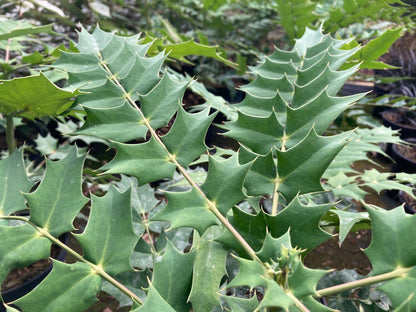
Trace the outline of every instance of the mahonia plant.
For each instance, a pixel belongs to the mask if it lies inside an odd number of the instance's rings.
[[[162,65],[167,56],[163,52],[151,58],[145,55],[151,43],[141,43],[138,36],[123,37],[97,29],[91,34],[82,28],[76,46],[80,53],[63,52],[53,68],[69,72],[67,89],[78,90],[76,102],[85,110],[86,122],[73,134],[94,136],[107,141],[117,152],[113,159],[101,167],[102,174],[122,177],[111,182],[104,197],[91,195],[88,222],[83,232],[74,236],[82,252],[67,246],[58,239],[64,233],[74,231],[73,221],[89,200],[82,192],[82,172],[85,158],[73,147],[67,157],[58,161],[47,160],[45,176],[33,192],[33,183],[27,178],[21,150],[0,162],[0,171],[4,181],[0,186],[0,238],[0,281],[4,280],[11,269],[26,266],[40,259],[49,258],[51,244],[59,245],[74,258],[74,263],[64,263],[54,259],[51,273],[30,293],[12,302],[4,303],[8,310],[15,311],[12,305],[24,311],[83,311],[96,302],[97,293],[102,290],[118,298],[121,304],[131,306],[131,311],[190,311],[199,312],[223,310],[238,311],[335,311],[323,305],[319,298],[374,284],[390,298],[392,307],[402,311],[416,310],[416,278],[415,216],[406,215],[402,206],[389,211],[365,204],[372,231],[371,245],[364,251],[373,265],[369,276],[347,283],[317,290],[317,283],[330,271],[307,268],[303,263],[304,255],[332,236],[320,227],[322,217],[334,208],[334,203],[319,204],[307,199],[309,195],[322,192],[321,177],[354,135],[352,131],[325,137],[324,132],[336,117],[364,95],[338,97],[337,92],[359,65],[342,71],[338,68],[360,48],[344,49],[345,42],[308,28],[291,51],[277,50],[252,69],[257,78],[243,88],[246,98],[236,106],[238,118],[226,124],[227,136],[239,142],[239,151],[209,149],[205,143],[206,134],[216,115],[208,109],[191,113],[183,108],[182,98],[192,79],[177,81]],[[156,197],[152,187],[166,181],[177,181]],[[191,171],[196,162],[207,161],[207,173]],[[346,221],[355,212],[335,213]],[[16,213],[29,207],[29,217]]]

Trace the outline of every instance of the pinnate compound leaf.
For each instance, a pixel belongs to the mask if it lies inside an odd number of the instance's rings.
[[[53,162],[47,159],[47,167],[45,175],[41,183],[34,193],[24,193],[30,208],[30,221],[42,228],[46,230],[55,237],[73,229],[73,221],[75,217],[89,199],[82,195],[82,183],[81,179],[83,162],[84,162],[85,156],[78,156],[76,147],[73,147],[67,157],[62,160]]]
[[[47,238],[40,236],[38,231],[33,227],[28,224],[18,226],[0,226],[0,237],[5,238],[0,245],[0,283],[5,279],[11,269],[23,267],[33,263],[41,259],[49,258],[51,242]]]
[[[208,116],[209,110],[207,109],[198,113],[191,114],[187,113],[184,109],[180,108],[176,117],[174,124],[168,133],[162,137],[162,140],[168,149],[170,153],[174,155],[176,159],[182,166],[186,167],[199,156],[207,151],[207,147],[205,144],[205,136],[215,116],[215,114]]]
[[[278,189],[286,198],[289,201],[293,199],[297,193],[303,194],[305,193],[323,191],[321,184],[321,177],[331,162],[335,157],[347,143],[346,139],[350,134],[347,132],[339,135],[328,137],[318,136],[313,128],[308,134],[300,143],[286,151],[277,150],[278,162],[278,172],[280,181]]]
[[[53,263],[53,268],[50,274],[44,279],[40,285],[28,294],[12,303],[15,304],[24,311],[41,312],[76,312],[83,311],[96,302],[96,294],[100,291],[101,285],[101,278],[98,274],[94,273],[92,269],[88,264],[79,262],[72,264],[67,264],[54,260]]]
[[[25,203],[25,199],[21,192],[29,192],[34,183],[28,180],[23,160],[22,150],[17,150],[7,158],[0,161],[0,175],[3,180],[0,184],[0,215],[8,215],[14,212],[26,209]]]
[[[201,187],[209,199],[214,202],[221,213],[225,214],[236,204],[245,198],[246,196],[243,192],[243,183],[251,164],[249,163],[242,165],[238,164],[237,156],[233,156],[225,160],[219,161],[212,157],[209,158],[209,168],[207,177],[204,183]]]
[[[167,221],[171,223],[171,228],[186,227],[191,227],[196,229],[201,235],[212,225],[217,225],[219,221],[217,219],[207,206],[206,202],[202,197],[197,190],[193,188],[189,191],[185,192],[167,192],[165,193],[168,203],[163,210],[151,218],[152,221]]]
[[[117,154],[109,163],[99,168],[102,170],[106,170],[106,173],[114,173],[125,174],[135,176],[138,180],[139,186],[165,178],[172,178],[176,168],[175,164],[169,161],[169,157],[167,151],[152,137],[148,142],[139,144],[130,144],[114,143],[117,149]]]
[[[176,250],[172,243],[168,242],[165,252],[161,259],[155,262],[154,266],[152,282],[153,286],[157,289],[162,298],[177,311],[181,311],[186,312],[190,310],[190,305],[187,301],[191,288],[193,264],[195,256],[195,252],[186,253],[182,253]]]
[[[218,291],[222,277],[226,274],[226,263],[227,251],[220,243],[213,241],[209,241],[203,236],[200,240],[197,247],[193,273],[191,294],[190,292],[189,300],[192,304],[193,311],[200,312],[210,311],[213,307],[221,304]]]
[[[44,116],[55,116],[61,114],[71,106],[73,102],[73,97],[80,93],[77,91],[71,92],[61,89],[56,86],[41,73],[37,76],[31,76],[16,78],[9,80],[3,80],[0,84],[0,110],[3,114],[24,117],[32,120]]]
[[[132,270],[130,259],[138,239],[132,227],[131,190],[121,193],[114,187],[110,186],[108,193],[102,197],[92,196],[92,205],[88,223],[85,230],[82,234],[76,236],[82,247],[86,259],[101,267],[108,273],[113,276],[122,272]]]
[[[290,233],[292,246],[310,250],[317,246],[331,237],[331,235],[323,231],[319,226],[320,219],[332,206],[332,204],[306,206],[301,203],[298,197],[295,197],[286,207],[275,216],[265,215],[270,232],[273,237],[279,237],[285,234],[290,228]]]

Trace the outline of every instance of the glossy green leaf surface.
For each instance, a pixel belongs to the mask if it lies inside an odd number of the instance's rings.
[[[37,76],[32,76],[17,78],[10,80],[3,80],[0,84],[0,110],[3,114],[24,117],[32,120],[42,116],[55,116],[61,114],[71,106],[73,102],[73,98],[78,92],[71,92],[61,89],[56,86],[41,73]]]
[[[193,262],[195,257],[195,252],[186,253],[184,254],[176,250],[176,248],[170,243],[168,243],[165,253],[159,261],[155,263],[152,284],[158,291],[158,292],[164,299],[168,303],[177,311],[189,311],[191,305],[187,301],[191,288],[193,266]]]
[[[0,176],[3,181],[0,185],[0,215],[8,215],[14,212],[25,209],[25,199],[21,192],[28,192],[33,185],[33,183],[28,180],[23,160],[22,150],[17,150],[9,157],[0,161]]]
[[[76,237],[82,246],[85,258],[103,268],[109,274],[114,275],[132,269],[130,259],[138,239],[132,227],[131,192],[130,189],[123,193],[118,192],[114,187],[110,187],[106,195],[102,197],[92,196],[92,205],[88,223],[84,232]]]
[[[15,304],[25,311],[41,312],[50,312],[54,311],[61,312],[78,312],[86,309],[96,301],[96,293],[101,289],[101,277],[96,274],[91,270],[90,266],[84,263],[65,264],[58,261],[53,261],[53,269],[46,279],[34,290],[27,295],[13,302]]]
[[[73,229],[72,221],[88,200],[82,193],[81,182],[81,174],[84,161],[84,156],[78,156],[75,146],[65,159],[54,162],[47,159],[47,167],[44,179],[35,192],[24,194],[31,210],[30,221],[47,231],[56,237],[61,234]]]
[[[225,263],[227,254],[227,250],[220,244],[213,241],[209,241],[202,237],[199,242],[198,248],[196,252],[193,274],[191,292],[189,296],[189,300],[192,304],[194,312],[210,311],[214,306],[220,305],[220,298],[218,293],[218,289],[222,278],[226,273]]]

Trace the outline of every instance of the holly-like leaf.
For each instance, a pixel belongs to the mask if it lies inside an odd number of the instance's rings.
[[[358,223],[365,221],[370,221],[368,214],[364,212],[353,212],[335,209],[331,209],[330,212],[335,214],[338,216],[339,220],[339,244],[341,245],[353,226]]]
[[[328,271],[322,270],[310,269],[304,266],[299,257],[298,261],[292,268],[292,272],[288,276],[288,286],[291,293],[298,298],[310,296],[316,294],[316,287],[319,281]]]
[[[184,92],[190,81],[189,79],[182,81],[177,80],[167,73],[165,73],[159,83],[149,93],[140,96],[141,106],[143,113],[149,121],[151,126],[155,129],[168,125],[168,123],[180,106]]]
[[[73,229],[72,221],[88,200],[82,193],[81,182],[81,176],[83,163],[85,156],[77,156],[77,150],[74,146],[70,153],[62,160],[54,162],[47,160],[47,167],[45,175],[41,183],[34,193],[24,193],[30,208],[30,221],[47,231],[55,237]]]
[[[22,150],[17,150],[7,158],[0,161],[0,176],[3,181],[0,184],[0,215],[8,215],[14,212],[26,209],[25,203],[25,199],[21,192],[28,192],[34,184],[28,180],[25,168],[23,161]]]
[[[209,168],[207,177],[204,183],[201,187],[209,199],[215,203],[219,211],[225,215],[234,205],[244,199],[246,196],[243,192],[243,183],[246,175],[250,167],[251,163],[241,165],[238,163],[237,156],[233,156],[225,160],[219,161],[212,157],[209,158]],[[227,171],[227,175],[223,173]]]
[[[347,143],[346,139],[350,133],[347,132],[339,135],[328,137],[318,136],[313,128],[306,137],[299,143],[285,152],[277,150],[278,162],[278,172],[280,181],[278,189],[285,197],[289,201],[293,199],[297,193],[302,194],[312,192],[323,191],[321,184],[321,178],[326,169],[334,158]]]
[[[167,192],[165,193],[168,203],[164,209],[151,218],[152,221],[167,221],[171,223],[171,228],[186,227],[191,227],[196,229],[201,235],[212,225],[217,225],[219,221],[217,219],[207,206],[206,201],[201,196],[197,190],[193,188],[189,191],[185,192]]]
[[[245,258],[236,257],[239,265],[239,270],[237,275],[229,282],[227,286],[228,288],[242,286],[248,286],[251,288],[258,286],[266,286],[265,273],[266,273],[260,263],[256,261],[244,259]]]
[[[294,299],[288,295],[282,287],[272,279],[269,278],[265,280],[266,284],[265,288],[266,290],[263,299],[260,304],[255,311],[261,311],[261,309],[269,307],[277,307],[285,309],[287,311],[288,308],[296,303]]]
[[[82,234],[76,236],[82,247],[86,259],[103,268],[105,271],[113,276],[124,271],[132,270],[130,259],[138,239],[132,227],[131,192],[130,190],[123,193],[118,192],[114,187],[110,186],[108,193],[102,197],[92,196],[92,205],[88,223],[85,230]]]
[[[129,144],[115,143],[117,150],[116,156],[107,164],[101,167],[102,170],[106,170],[106,173],[117,173],[130,175],[134,176],[138,179],[139,185],[143,185],[147,183],[159,180],[165,178],[172,178],[176,168],[174,163],[170,162],[167,151],[152,137],[148,142],[139,144]]]
[[[199,242],[197,247],[193,273],[191,294],[190,292],[189,300],[192,304],[193,311],[200,312],[210,311],[213,307],[221,304],[220,301],[218,291],[222,277],[226,274],[226,269],[225,265],[226,261],[227,251],[222,245],[214,241],[209,241],[204,237],[202,237]]]
[[[249,299],[242,298],[229,296],[221,296],[222,299],[226,301],[231,310],[229,311],[238,312],[250,312],[254,311],[257,307],[259,303],[256,297],[257,296],[254,296]]]
[[[281,256],[281,252],[282,248],[292,248],[291,242],[291,238],[288,230],[286,233],[277,238],[272,237],[269,232],[267,234],[264,243],[261,249],[256,254],[263,262],[268,263],[272,263],[272,261],[276,262]]]
[[[97,108],[85,106],[84,109],[87,115],[86,121],[81,128],[73,133],[76,135],[87,135],[94,136],[117,142],[126,142],[135,139],[145,138],[148,128],[143,124],[141,116],[138,111],[133,108],[128,103],[124,103],[120,106],[107,108],[108,107],[101,108]]]
[[[226,135],[238,141],[245,146],[249,147],[253,152],[264,155],[270,153],[273,147],[281,148],[282,144],[282,139],[284,135],[284,129],[277,119],[276,115],[272,112],[269,116],[260,118],[244,114],[239,111],[237,121],[227,124],[229,131]]]
[[[161,259],[154,264],[154,271],[152,281],[153,286],[157,289],[159,293],[165,301],[177,311],[181,311],[185,312],[190,310],[190,305],[187,301],[191,287],[193,264],[195,256],[195,252],[186,253],[182,253],[176,250],[176,249],[169,241],[165,252]]]
[[[52,29],[53,24],[44,25],[40,26],[35,26],[28,21],[7,19],[0,22],[0,40],[6,40],[12,38],[41,33],[56,34]]]
[[[44,116],[55,116],[61,114],[72,105],[74,96],[79,93],[78,91],[70,92],[62,89],[56,86],[41,73],[37,76],[30,76],[1,81],[0,86],[0,110],[3,114],[24,117],[33,120],[36,118]]]
[[[411,196],[416,199],[416,197],[413,193],[413,188],[407,185],[405,185],[397,181],[391,180],[393,174],[388,172],[380,172],[373,168],[373,169],[365,171],[360,177],[363,181],[365,186],[370,187],[379,193],[384,190],[402,190],[407,193]]]
[[[132,310],[131,312],[152,312],[157,311],[176,312],[176,311],[173,307],[169,305],[159,293],[154,286],[150,283],[149,286],[148,296],[147,296],[146,300],[143,305],[138,308]]]
[[[49,258],[51,242],[47,238],[40,236],[38,231],[32,226],[28,224],[18,226],[0,226],[0,237],[5,238],[0,246],[0,283],[4,280],[11,269],[23,267],[33,263],[41,259]]]
[[[319,226],[319,222],[322,217],[332,206],[332,204],[317,205],[311,206],[305,206],[300,202],[298,197],[295,197],[284,209],[274,216],[265,214],[265,215],[270,232],[273,237],[279,237],[285,234],[290,228],[290,233],[292,245],[310,250],[317,246],[331,237],[331,235],[323,231]]]
[[[264,239],[266,234],[266,222],[263,214],[252,215],[245,212],[236,207],[233,207],[233,215],[228,217],[228,220],[230,223],[239,233],[254,250],[259,250],[263,244]],[[240,256],[247,255],[245,251],[235,237],[226,229],[216,240],[216,241],[220,242],[238,252]]]
[[[54,260],[53,263],[53,268],[51,272],[42,282],[42,283],[27,295],[13,302],[15,304],[24,311],[43,312],[76,312],[83,311],[96,302],[96,295],[99,291],[101,287],[101,277],[93,271],[88,264],[79,262],[72,264],[67,264]]]
[[[416,282],[416,269],[414,266],[411,270],[402,276],[386,282],[376,288],[386,293],[389,297],[392,303],[393,307],[400,307],[401,303],[407,302],[407,306],[410,311],[415,311],[416,307],[416,297],[415,299],[416,292],[415,288]],[[409,291],[403,291],[407,289]]]
[[[414,238],[416,234],[416,216],[406,214],[401,206],[388,211],[380,208],[377,208],[366,205],[372,224],[372,239],[369,247],[365,251],[372,264],[373,269],[372,274],[375,275],[392,271],[398,267],[411,267],[416,265],[416,248],[412,248],[415,244]]]
[[[253,161],[253,163],[248,173],[244,182],[244,186],[248,195],[255,196],[257,195],[272,194],[274,190],[275,184],[275,180],[277,176],[277,167],[275,161],[271,152],[264,156],[253,153],[242,147],[239,152],[239,162],[244,164],[248,162]]]
[[[231,67],[236,68],[237,64],[234,63],[224,58],[218,50],[218,46],[210,46],[198,43],[197,43],[192,39],[185,42],[178,43],[166,45],[160,47],[166,50],[170,57],[175,58],[187,62],[185,57],[191,55],[196,55],[210,57],[215,59]]]
[[[182,166],[187,167],[194,160],[202,154],[206,152],[208,148],[205,144],[205,136],[215,116],[215,114],[208,116],[209,110],[205,110],[201,112],[193,114],[189,114],[182,108],[179,110],[174,123],[171,129],[166,135],[162,137],[162,140],[168,149],[170,153],[174,155],[176,159]]]

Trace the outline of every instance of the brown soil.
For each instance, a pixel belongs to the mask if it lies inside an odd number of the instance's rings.
[[[361,230],[355,233],[349,233],[340,248],[339,241],[338,237],[334,237],[319,246],[310,252],[305,258],[305,265],[310,268],[319,269],[334,269],[338,270],[349,269],[355,269],[360,275],[367,275],[371,270],[371,263],[363,251],[367,247],[369,246],[371,239],[371,230]]]
[[[413,160],[416,164],[416,146],[410,145],[396,145],[396,147],[397,151],[408,159]]]
[[[405,110],[396,110],[394,111],[386,111],[383,113],[383,117],[387,120],[391,122],[399,125],[408,127],[416,129],[415,125],[411,122],[412,116],[408,116],[408,112]]]

